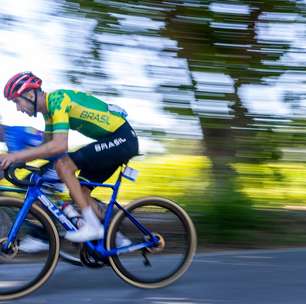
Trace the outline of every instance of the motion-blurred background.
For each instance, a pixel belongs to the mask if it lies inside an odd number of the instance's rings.
[[[3,88],[8,78],[20,71],[30,70],[43,79],[43,88],[47,91],[63,88],[87,91],[106,101],[123,107],[129,114],[129,119],[140,137],[142,158],[133,160],[133,166],[141,171],[136,185],[126,182],[120,198],[125,201],[146,195],[161,195],[177,201],[190,213],[196,224],[201,247],[257,247],[299,245],[305,243],[306,213],[302,210],[306,203],[306,73],[306,0],[248,0],[226,1],[187,0],[151,1],[65,1],[33,0],[23,1],[1,0],[0,21],[0,54],[1,62],[0,87]],[[29,125],[44,130],[43,118],[31,119],[20,113],[2,97],[0,110],[1,122],[8,125]],[[85,138],[71,131],[70,145],[72,149],[89,141]],[[105,195],[97,191],[97,196]]]

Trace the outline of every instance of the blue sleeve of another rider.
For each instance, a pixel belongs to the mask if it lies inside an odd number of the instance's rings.
[[[29,147],[32,147],[40,145],[43,141],[43,132],[31,127],[15,126],[3,126],[4,128],[4,140],[7,146],[8,150],[8,152],[14,152],[19,151],[25,149]]]

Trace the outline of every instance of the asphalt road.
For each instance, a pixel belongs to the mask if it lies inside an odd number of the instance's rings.
[[[111,268],[106,268],[95,270],[73,266],[63,263],[59,263],[56,271],[47,283],[41,288],[30,296],[14,301],[14,303],[40,304],[45,303],[101,303],[105,304],[109,303],[188,304],[194,303],[217,304],[275,304],[305,304],[306,300],[306,249],[289,249],[291,250],[251,251],[237,251],[217,253],[200,254],[196,256],[190,269],[181,279],[172,285],[158,290],[144,290],[133,287],[125,283],[112,272]]]

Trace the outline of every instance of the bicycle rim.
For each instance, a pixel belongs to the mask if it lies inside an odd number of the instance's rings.
[[[12,300],[26,295],[34,291],[46,282],[55,269],[58,260],[59,252],[59,237],[55,225],[47,214],[39,207],[34,204],[31,208],[16,237],[12,252],[8,254],[3,252],[0,247],[0,300]],[[6,220],[5,225],[2,225],[0,239],[5,240],[13,222],[15,221],[16,215],[22,206],[24,202],[11,198],[0,198],[0,213]],[[44,241],[45,246],[44,250],[33,252],[29,252],[29,250],[25,250],[26,245],[24,240],[29,237],[39,238]],[[19,245],[22,248],[23,243],[23,250],[19,249]]]
[[[128,205],[126,209],[144,226],[158,236],[161,241],[158,247],[145,250],[146,260],[143,256],[143,250],[125,253],[110,257],[110,263],[114,271],[125,281],[135,286],[143,288],[160,288],[170,284],[177,280],[189,267],[196,250],[196,235],[193,223],[185,211],[173,202],[166,199],[155,197],[148,197],[133,202]],[[106,244],[108,249],[116,247],[117,232],[119,231],[135,244],[143,242],[145,237],[141,231],[120,211],[115,217],[111,224]]]

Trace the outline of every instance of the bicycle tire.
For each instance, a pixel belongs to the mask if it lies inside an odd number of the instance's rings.
[[[123,258],[123,254],[112,256],[109,257],[110,265],[117,275],[126,282],[137,287],[151,289],[164,287],[172,283],[182,276],[189,267],[196,252],[197,240],[195,228],[190,218],[183,208],[182,208],[172,201],[159,197],[145,197],[132,202],[125,207],[126,210],[131,213],[136,212],[135,210],[151,206],[151,208],[165,208],[165,209],[173,219],[178,219],[182,229],[186,231],[186,237],[184,241],[187,247],[184,253],[181,261],[177,267],[170,273],[165,274],[164,277],[159,277],[156,279],[150,279],[143,277],[139,277],[138,270],[134,276],[127,268],[134,263],[135,259],[128,260],[127,264],[128,266],[123,265],[121,259]],[[124,232],[121,226],[126,219],[125,214],[121,209],[112,220],[106,240],[106,247],[109,251],[110,249],[116,247],[116,235],[118,231]],[[167,224],[162,225],[156,224],[157,229],[162,229],[161,226],[171,226],[170,219]],[[166,259],[172,259],[173,255],[166,255]],[[146,216],[151,217],[150,211],[146,211]],[[148,225],[152,225],[152,221],[150,218]],[[157,259],[161,258],[157,253]],[[141,212],[145,215],[145,210]],[[164,242],[167,244],[168,240]]]
[[[48,279],[52,274],[57,264],[59,256],[60,245],[59,236],[55,225],[52,220],[45,211],[38,206],[33,204],[30,210],[28,215],[39,221],[42,225],[45,230],[49,240],[49,245],[48,256],[47,260],[42,269],[41,272],[28,283],[23,286],[17,287],[11,290],[7,290],[0,289],[0,301],[16,299],[27,295],[33,292],[43,285]],[[23,205],[23,201],[17,199],[11,198],[0,198],[0,208],[5,208],[5,210],[11,210],[14,208],[18,211]],[[33,260],[28,261],[31,269],[27,270],[30,272],[32,271]],[[17,260],[18,265],[23,265],[20,260]],[[14,265],[11,261],[9,267],[13,267]],[[0,265],[1,267],[6,264],[2,262]],[[25,268],[22,268],[23,272],[25,271]],[[1,276],[0,280],[4,279]],[[11,273],[14,273],[13,269]],[[22,224],[21,228],[24,226]],[[22,256],[20,259],[22,260]]]

